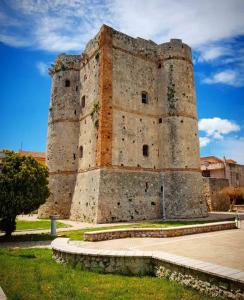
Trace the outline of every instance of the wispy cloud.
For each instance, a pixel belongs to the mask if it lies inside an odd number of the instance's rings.
[[[197,61],[200,62],[210,62],[217,59],[218,58],[225,56],[230,52],[228,48],[223,46],[212,46],[208,45],[207,47],[203,46],[204,47],[200,47],[199,51],[200,53]]]
[[[48,74],[48,69],[50,65],[51,64],[49,64],[42,62],[37,62],[36,66],[40,75],[45,76]]]
[[[240,78],[236,72],[232,70],[227,70],[219,72],[218,72],[209,77],[204,78],[203,81],[204,83],[209,84],[215,84],[219,83],[224,84],[235,86],[239,86],[242,85],[242,79],[240,82]]]
[[[141,37],[151,39],[158,43],[163,43],[172,38],[179,38],[191,46],[196,54],[195,62],[214,64],[218,66],[218,70],[208,74],[204,74],[202,82],[206,84],[226,84],[239,87],[244,85],[244,45],[235,42],[235,38],[244,34],[244,0],[225,0],[201,1],[189,0],[185,1],[177,0],[155,0],[151,1],[143,0],[62,0],[47,0],[43,1],[37,0],[3,0],[0,4],[0,42],[16,47],[29,47],[52,52],[73,52],[78,53],[82,51],[87,43],[97,32],[103,23],[107,24],[134,37]]]
[[[210,139],[207,137],[199,137],[200,147],[204,147],[208,145],[210,143]]]
[[[198,47],[224,39],[232,38],[235,36],[244,34],[244,4],[242,0],[231,0],[200,1],[190,0],[186,1],[174,0],[156,0],[152,1],[142,0],[106,0],[102,1],[92,0],[61,0],[57,1],[49,0],[42,1],[30,0],[24,0],[18,1],[12,0],[5,1],[1,6],[3,16],[8,17],[9,21],[5,22],[5,28],[2,34],[14,36],[21,46],[21,39],[29,38],[29,44],[35,47],[49,51],[77,51],[83,48],[86,41],[94,35],[103,23],[110,25],[133,36],[139,36],[152,39],[159,43],[165,42],[173,37],[181,38],[187,43],[194,47]],[[216,47],[204,53],[203,58],[209,60],[220,56],[222,49]],[[15,20],[21,23],[22,32],[10,28],[10,18]],[[6,38],[3,42],[7,43]],[[5,30],[7,26],[9,30]]]

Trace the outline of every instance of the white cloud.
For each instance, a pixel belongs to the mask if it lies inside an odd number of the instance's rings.
[[[199,137],[200,145],[200,147],[204,147],[208,145],[210,143],[210,139],[207,137]]]
[[[239,81],[237,79],[237,74],[235,71],[231,70],[226,70],[224,71],[218,72],[211,76],[212,77],[208,77],[204,79],[203,78],[203,82],[209,84],[221,83],[230,85],[234,85],[234,86],[238,85]]]
[[[48,74],[48,69],[49,65],[43,62],[38,62],[36,65],[37,68],[40,74],[40,75],[45,76]]]
[[[201,47],[200,50],[200,56],[198,60],[198,62],[212,61],[229,53],[229,49],[227,47],[215,46],[212,47],[210,46],[206,47]]]
[[[208,137],[218,139],[222,139],[224,134],[225,135],[234,132],[240,131],[240,126],[226,119],[223,119],[216,117],[212,118],[204,118],[199,120],[198,124],[199,130],[205,132]]]
[[[142,0],[114,0],[111,9],[115,20],[119,28],[134,36],[142,36],[153,39],[158,42],[162,42],[173,37],[181,38],[192,46],[195,46],[230,37],[234,35],[239,35],[244,33],[244,20],[243,16],[244,10],[244,4],[242,0],[235,0],[231,1],[227,0],[203,1],[187,0],[189,1],[171,0],[156,0],[152,1]]]
[[[0,33],[0,42],[1,42],[8,45],[15,47],[20,47],[29,46],[30,42],[27,40],[23,38],[20,38],[16,36],[14,36],[7,34],[8,35]]]
[[[81,50],[85,42],[94,35],[102,24],[105,23],[115,28],[133,36],[139,36],[154,40],[159,43],[167,41],[171,38],[180,38],[192,46],[198,47],[221,40],[244,34],[244,4],[243,0],[225,0],[203,1],[187,0],[189,1],[173,0],[155,0],[151,1],[143,0],[106,0],[102,1],[92,0],[60,0],[56,1],[50,0],[43,1],[37,0],[24,0],[20,1],[10,0],[5,2],[10,8],[6,14],[12,9],[13,13],[22,24],[23,32],[16,30],[15,35],[18,40],[25,39],[27,34],[30,43],[36,47],[50,51],[77,50]],[[207,51],[203,55],[204,59],[210,60],[220,56],[222,50],[218,45],[214,49]],[[12,35],[12,32],[7,31],[1,32],[7,35]]]
[[[224,0],[202,1],[189,0],[185,1],[177,0],[155,0],[151,1],[145,0],[64,0],[23,0],[19,1],[13,0],[7,0],[2,8],[0,3],[0,42],[16,47],[30,47],[52,52],[69,52],[80,53],[88,42],[98,31],[102,24],[106,24],[129,35],[153,40],[159,44],[174,38],[180,38],[197,52],[197,57],[194,62],[214,63],[222,61],[222,65],[218,72],[204,77],[203,82],[207,84],[225,84],[237,87],[244,86],[244,76],[243,72],[244,66],[244,47],[235,47],[240,45],[241,41],[235,42],[235,37],[244,35],[244,0]]]

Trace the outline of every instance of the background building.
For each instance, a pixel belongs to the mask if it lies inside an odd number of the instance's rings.
[[[220,159],[214,156],[210,156],[206,157],[202,157],[201,159],[201,163],[202,177],[220,178],[224,179],[223,178],[228,180],[230,186],[239,187],[244,187],[244,165],[237,164],[235,160],[229,159]]]

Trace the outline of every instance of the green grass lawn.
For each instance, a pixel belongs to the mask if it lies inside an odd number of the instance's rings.
[[[20,230],[18,231],[25,230],[31,230],[46,229],[50,229],[51,220],[37,220],[33,221],[19,220],[17,218],[16,225],[16,230]],[[70,225],[62,223],[63,222],[57,222],[57,228],[61,228],[70,227]]]
[[[196,300],[219,299],[217,298],[211,298],[202,295],[192,289],[183,287],[176,283],[161,279],[152,277],[132,277],[116,275],[108,275],[89,272],[85,272],[67,265],[62,265],[55,262],[51,256],[51,250],[45,249],[0,249],[0,284],[7,296],[9,300],[35,300],[33,299],[72,300],[78,299],[85,300],[130,300]]]
[[[187,225],[208,223],[205,221],[168,221],[164,222],[162,221],[154,222],[156,221],[153,222],[137,223],[129,225],[119,225],[107,227],[88,228],[80,230],[76,230],[62,231],[57,233],[58,238],[59,237],[66,237],[71,239],[72,240],[83,240],[84,232],[92,231],[105,230],[113,229],[134,228],[153,228],[170,227]],[[51,240],[55,238],[51,237],[49,233],[44,233],[42,234],[33,234],[13,236],[8,241],[18,242],[27,241],[34,241]],[[4,237],[0,235],[0,242],[4,241]],[[33,221],[36,222],[38,221]]]

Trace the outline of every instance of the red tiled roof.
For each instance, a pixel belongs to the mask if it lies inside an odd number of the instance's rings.
[[[201,161],[211,161],[222,162],[224,161],[215,156],[205,156],[207,157],[201,157],[201,159],[200,157]]]
[[[24,155],[30,155],[37,159],[44,160],[45,160],[46,156],[46,153],[44,152],[38,152],[28,151],[22,150],[18,152],[19,154]]]

